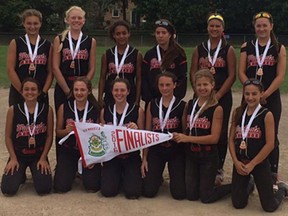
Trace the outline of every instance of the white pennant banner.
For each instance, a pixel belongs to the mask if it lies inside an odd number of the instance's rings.
[[[171,134],[160,133],[144,130],[136,130],[121,126],[105,125],[101,126],[101,125],[92,123],[74,122],[75,125],[74,130],[80,152],[81,154],[83,166],[86,167],[93,164],[108,161],[117,156],[118,155],[131,152],[152,146],[172,139],[173,135]]]

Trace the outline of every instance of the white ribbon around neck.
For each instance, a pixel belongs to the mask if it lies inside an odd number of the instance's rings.
[[[30,40],[27,34],[25,34],[25,38],[27,46],[30,59],[32,63],[33,63],[37,55],[39,46],[40,38],[40,36],[38,35],[36,40],[35,49],[34,47],[34,52],[32,52],[32,50]]]
[[[88,111],[89,102],[87,100],[85,105],[84,112],[82,119],[82,122],[86,122],[87,115]],[[75,122],[80,122],[78,114],[76,100],[74,100],[74,110]],[[71,131],[71,132],[61,139],[58,143],[61,145],[73,134],[74,134],[74,131]]]
[[[75,59],[78,52],[79,51],[82,38],[83,34],[82,31],[80,31],[78,39],[76,45],[75,50],[74,48],[72,40],[71,32],[69,31],[68,33],[69,45],[72,58],[73,61]]]
[[[29,118],[29,113],[28,108],[26,102],[24,104],[24,108],[26,119],[27,119],[28,129],[30,136],[33,136],[35,132],[36,124],[36,123],[38,112],[39,105],[37,101],[36,104],[33,116],[33,129],[31,130],[30,126],[31,126]]]
[[[208,49],[208,59],[211,64],[212,68],[215,64],[217,59],[222,43],[222,39],[219,40],[221,41],[219,41],[215,52],[213,56],[213,60],[210,53],[211,49],[211,45],[210,38],[207,43]]]
[[[118,49],[117,46],[115,46],[114,53],[115,66],[117,75],[118,77],[124,64],[124,62],[127,56],[129,48],[129,45],[127,45],[121,60],[119,65],[118,53]]]
[[[265,47],[264,51],[262,55],[262,57],[260,60],[259,45],[258,39],[257,37],[255,44],[255,49],[257,62],[259,67],[262,68],[262,66],[264,62],[267,55],[267,53],[269,49],[271,43],[271,39],[270,37]]]
[[[169,105],[166,113],[164,119],[163,118],[163,97],[161,97],[159,104],[159,121],[161,129],[162,133],[163,132],[168,120],[170,114],[174,103],[176,99],[174,95],[169,103]]]
[[[117,122],[118,118],[117,120],[116,104],[114,104],[113,111],[113,125],[116,126],[123,126],[124,120],[126,116],[129,105],[126,101],[126,104],[120,120],[118,124]]]
[[[159,62],[161,66],[162,61],[161,50],[160,52],[160,47],[158,44],[156,47],[158,62]]]
[[[191,112],[189,120],[189,125],[190,133],[193,128],[198,117],[199,117],[200,113],[203,109],[207,103],[207,100],[205,101],[195,115],[195,111],[198,104],[199,98],[195,101],[195,102],[191,111]]]
[[[262,106],[259,103],[257,107],[254,111],[245,129],[245,119],[247,112],[248,108],[247,106],[242,116],[241,129],[242,139],[243,141],[247,138],[249,130],[250,130],[251,126],[251,125],[253,122],[258,112]]]

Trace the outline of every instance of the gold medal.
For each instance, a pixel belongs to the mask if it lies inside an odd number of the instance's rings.
[[[210,69],[211,74],[213,74],[213,76],[216,72],[215,68],[212,66]]]
[[[35,148],[36,146],[36,142],[34,137],[32,136],[31,136],[28,141],[29,147],[30,148],[31,147]]]
[[[75,68],[75,61],[73,60],[70,65],[70,68],[73,69]]]
[[[29,66],[29,71],[35,71],[36,69],[34,62],[33,64],[32,62]]]
[[[243,150],[247,149],[247,145],[245,141],[243,140],[242,140],[239,147],[242,151]]]
[[[260,68],[258,69],[256,74],[259,76],[263,76],[263,70],[264,69]]]

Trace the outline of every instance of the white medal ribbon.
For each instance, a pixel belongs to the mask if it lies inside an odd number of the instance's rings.
[[[213,56],[213,60],[212,60],[210,52],[211,48],[211,45],[210,38],[207,43],[208,47],[208,59],[211,64],[212,68],[215,64],[217,59],[222,43],[222,39],[219,40],[221,41],[219,41],[215,52]]]
[[[257,62],[259,67],[262,68],[262,66],[266,57],[268,51],[271,43],[271,39],[270,37],[265,47],[265,49],[262,55],[261,61],[260,58],[259,49],[259,45],[258,38],[256,39],[255,48]]]
[[[38,112],[39,105],[38,102],[36,104],[33,117],[33,129],[31,130],[30,126],[29,117],[29,113],[28,108],[26,102],[24,104],[25,115],[27,120],[28,128],[28,129],[30,136],[33,136],[35,132],[36,124],[36,123]]]
[[[123,126],[124,120],[126,116],[127,111],[129,106],[129,105],[126,101],[126,104],[123,112],[119,123],[117,125],[117,119],[116,108],[116,104],[114,104],[113,111],[113,125],[115,126],[119,125],[117,126]]]
[[[160,49],[160,46],[158,45],[156,46],[157,56],[158,60],[161,66],[162,60]]]
[[[86,122],[87,115],[88,111],[89,102],[87,100],[86,102],[84,112],[82,120],[82,122]],[[76,100],[74,100],[74,108],[75,122],[80,122],[77,109]],[[62,145],[73,133],[74,135],[74,131],[72,131],[64,137],[59,141],[59,144]]]
[[[80,30],[80,32],[77,43],[74,51],[73,46],[72,38],[70,30],[68,33],[69,45],[72,58],[72,60],[74,60],[80,48],[80,44],[82,39],[83,34]]]
[[[27,34],[25,34],[25,38],[29,54],[30,59],[32,63],[33,63],[37,55],[38,51],[39,44],[40,38],[39,34],[37,37],[35,46],[33,54],[32,51],[31,44],[29,38]]]
[[[163,132],[168,120],[169,116],[171,112],[172,107],[176,99],[174,95],[172,99],[169,103],[169,105],[167,111],[165,115],[164,120],[163,119],[163,100],[162,100],[163,98],[161,97],[159,105],[159,121],[161,129],[162,133]]]
[[[195,115],[194,114],[196,109],[197,103],[198,105],[199,97],[194,104],[190,115],[189,121],[189,125],[190,133],[194,126],[196,121],[199,116],[201,111],[202,111],[204,107],[207,103],[207,101],[205,101]]]
[[[124,62],[127,56],[129,48],[129,45],[127,45],[121,60],[119,65],[118,54],[118,50],[117,46],[115,46],[114,53],[115,66],[117,75],[118,77],[124,64]]]
[[[244,125],[245,123],[245,119],[247,112],[247,106],[242,116],[241,128],[242,140],[244,141],[247,137],[249,131],[252,123],[256,116],[256,115],[262,106],[259,103],[257,107],[254,111],[246,127],[246,129]],[[245,130],[243,129],[245,128]]]

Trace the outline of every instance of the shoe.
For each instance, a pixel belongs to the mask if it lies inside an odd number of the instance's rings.
[[[219,169],[218,168],[217,173],[215,180],[215,184],[216,186],[220,186],[222,183],[224,179],[224,170],[223,169]]]
[[[278,186],[279,181],[278,174],[276,173],[272,173],[271,175],[272,179],[273,189],[274,192],[278,191],[279,187]]]
[[[282,189],[283,188],[285,192],[284,197],[284,198],[288,198],[288,187],[287,183],[283,182],[284,181],[280,181],[277,183],[278,189]]]

